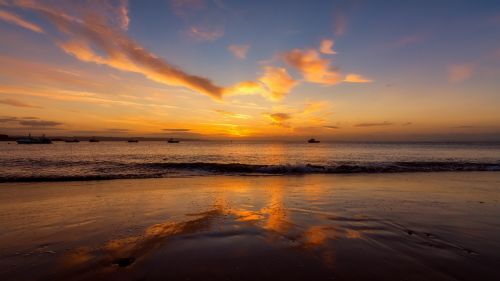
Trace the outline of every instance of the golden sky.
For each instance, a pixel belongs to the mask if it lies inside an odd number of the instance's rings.
[[[257,1],[250,3],[200,0],[142,1],[111,0],[107,1],[0,0],[0,134],[23,134],[135,136],[166,136],[214,139],[273,139],[296,140],[313,137],[329,140],[500,140],[500,7],[495,1],[483,1],[481,5],[466,1],[403,3],[386,6],[374,1],[362,1],[355,5],[347,1],[289,2]]]

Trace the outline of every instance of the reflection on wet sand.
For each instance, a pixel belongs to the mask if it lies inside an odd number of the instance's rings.
[[[304,228],[293,223],[284,202],[285,181],[274,180],[267,187],[270,193],[270,197],[266,205],[257,210],[251,210],[232,205],[228,203],[227,193],[219,193],[213,200],[213,204],[208,204],[212,209],[199,213],[185,214],[189,220],[176,222],[170,221],[150,226],[140,235],[127,237],[111,240],[103,245],[92,248],[79,248],[62,257],[63,268],[60,275],[50,276],[67,279],[84,279],[109,278],[108,275],[125,267],[131,267],[135,264],[139,264],[155,251],[167,250],[173,238],[194,235],[234,236],[249,236],[256,235],[260,237],[260,247],[270,247],[277,243],[281,247],[300,251],[305,251],[322,246],[330,239],[334,239],[341,233],[348,238],[360,238],[359,232],[353,230],[337,231],[334,226],[312,226]],[[331,266],[333,262],[332,248],[324,250],[319,256],[317,267]],[[241,188],[235,187],[235,191]]]
[[[65,187],[40,189],[31,192],[49,192],[16,204],[24,206],[49,206],[54,201],[53,209],[25,208],[34,212],[30,216],[7,212],[9,202],[0,200],[0,208],[5,214],[0,220],[16,236],[5,233],[1,247],[3,253],[0,259],[2,280],[33,280],[32,275],[16,267],[5,267],[11,263],[20,264],[34,272],[39,280],[249,280],[402,280],[454,280],[458,278],[471,281],[478,276],[494,279],[499,276],[495,266],[498,257],[500,226],[495,222],[499,210],[500,193],[491,186],[500,181],[499,177],[489,174],[489,178],[479,174],[483,184],[479,190],[470,189],[471,183],[481,182],[472,176],[469,183],[461,176],[452,174],[448,179],[431,175],[409,182],[407,177],[396,175],[389,177],[366,176],[254,177],[214,177],[159,180],[153,186],[150,181],[125,181],[98,183],[99,188],[89,191],[86,185],[67,192]],[[20,230],[32,231],[18,222],[36,219],[39,211],[40,224],[32,234]],[[40,254],[26,256],[13,246],[22,242],[31,254],[30,246],[39,249]],[[15,189],[16,194],[22,197],[24,190]],[[129,228],[113,231],[114,227],[128,226]],[[462,190],[456,179],[464,181]],[[72,211],[70,220],[63,214]]]

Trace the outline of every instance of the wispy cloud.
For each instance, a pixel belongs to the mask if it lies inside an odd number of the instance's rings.
[[[448,67],[448,80],[453,83],[461,82],[467,80],[472,77],[472,76],[474,72],[474,66],[471,64],[455,64]]]
[[[17,107],[32,108],[41,108],[41,107],[30,104],[14,99],[0,99],[0,104],[3,104]]]
[[[188,73],[152,53],[126,35],[118,28],[113,25],[116,15],[108,16],[109,9],[99,9],[94,6],[104,2],[92,2],[93,5],[86,5],[81,2],[66,2],[62,5],[50,5],[42,1],[23,1],[14,3],[22,8],[30,9],[45,16],[64,34],[71,39],[58,44],[64,51],[82,61],[106,65],[120,70],[139,73],[154,81],[168,85],[185,87],[194,91],[208,95],[219,100],[223,96],[224,88],[216,85],[209,79]]]
[[[328,107],[329,103],[328,101],[308,101],[304,106],[304,108],[302,112],[304,114],[308,114],[320,111]]]
[[[338,12],[337,12],[334,17],[334,22],[333,26],[335,35],[337,36],[341,36],[345,34],[347,29],[348,20],[346,15],[344,13]]]
[[[469,125],[462,125],[458,126],[454,126],[450,128],[461,129],[474,129],[478,128],[477,126]]]
[[[129,132],[131,131],[130,129],[120,128],[109,128],[105,130],[108,132],[123,133]]]
[[[339,129],[342,127],[331,125],[326,125],[328,126],[323,126],[324,128],[333,129]]]
[[[352,83],[369,83],[373,82],[373,80],[369,78],[363,77],[363,76],[358,74],[350,73],[349,75],[348,73],[343,81],[345,82]]]
[[[39,127],[52,127],[61,125],[64,123],[54,121],[36,120],[21,120],[20,122],[19,120],[19,124],[24,126]]]
[[[21,117],[5,116],[1,116],[0,118],[0,122],[3,123],[9,123],[14,122],[22,126],[27,126],[35,128],[36,127],[54,127],[58,126],[63,125],[63,123],[54,121],[42,120],[36,117]]]
[[[182,17],[187,17],[191,15],[193,13],[206,7],[206,1],[204,0],[170,0],[170,6],[176,15]]]
[[[237,45],[233,44],[228,46],[228,50],[237,58],[241,59],[245,59],[250,48],[250,45],[246,44],[241,45]]]
[[[240,119],[248,119],[252,116],[249,115],[236,113],[224,110],[217,109],[213,111],[225,117]]]
[[[0,20],[2,20],[19,26],[37,33],[44,33],[44,30],[39,26],[26,20],[14,13],[9,11],[1,10],[0,11]]]
[[[187,33],[190,37],[198,41],[213,41],[218,39],[224,35],[224,28],[221,26],[213,26],[199,25],[195,25],[190,27]]]
[[[356,127],[372,127],[385,126],[389,126],[393,125],[393,123],[386,121],[382,122],[374,123],[361,123],[353,125]]]
[[[337,53],[337,52],[333,50],[334,42],[334,40],[329,39],[325,39],[321,41],[319,51],[324,54],[328,54],[332,55]]]
[[[165,129],[162,129],[162,131],[175,132],[187,132],[191,131],[191,129],[179,128],[169,128]]]

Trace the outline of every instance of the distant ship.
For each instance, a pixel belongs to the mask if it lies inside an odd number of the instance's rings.
[[[172,138],[171,138],[166,141],[169,143],[179,143],[180,141],[179,140],[175,140]]]
[[[313,138],[311,139],[310,140],[309,138],[308,143],[320,143],[320,141]]]
[[[45,137],[45,135],[39,138],[35,138],[31,136],[31,134],[28,135],[30,136],[17,140],[16,142],[19,144],[52,144],[52,141],[49,139]]]
[[[128,142],[131,143],[138,143],[138,140],[134,139],[129,139]]]
[[[77,139],[73,139],[69,140],[65,140],[66,143],[76,143],[81,142]]]
[[[93,137],[89,139],[89,142],[99,142],[99,140],[94,137]]]

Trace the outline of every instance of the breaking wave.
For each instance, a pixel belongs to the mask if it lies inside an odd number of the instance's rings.
[[[379,163],[343,163],[328,165],[314,165],[310,164],[296,165],[289,164],[281,165],[268,165],[233,163],[189,162],[131,163],[117,163],[107,162],[103,165],[97,165],[90,167],[91,163],[82,164],[76,160],[71,173],[55,172],[59,169],[54,169],[50,172],[45,171],[37,172],[35,168],[29,175],[0,175],[0,182],[40,182],[63,181],[83,181],[102,180],[156,178],[182,176],[194,176],[212,174],[237,175],[293,175],[316,174],[344,174],[367,173],[391,173],[414,172],[454,172],[477,171],[500,171],[500,161],[493,163],[459,162],[401,162]],[[65,163],[66,167],[71,166],[71,163]],[[77,169],[81,165],[86,169]]]

